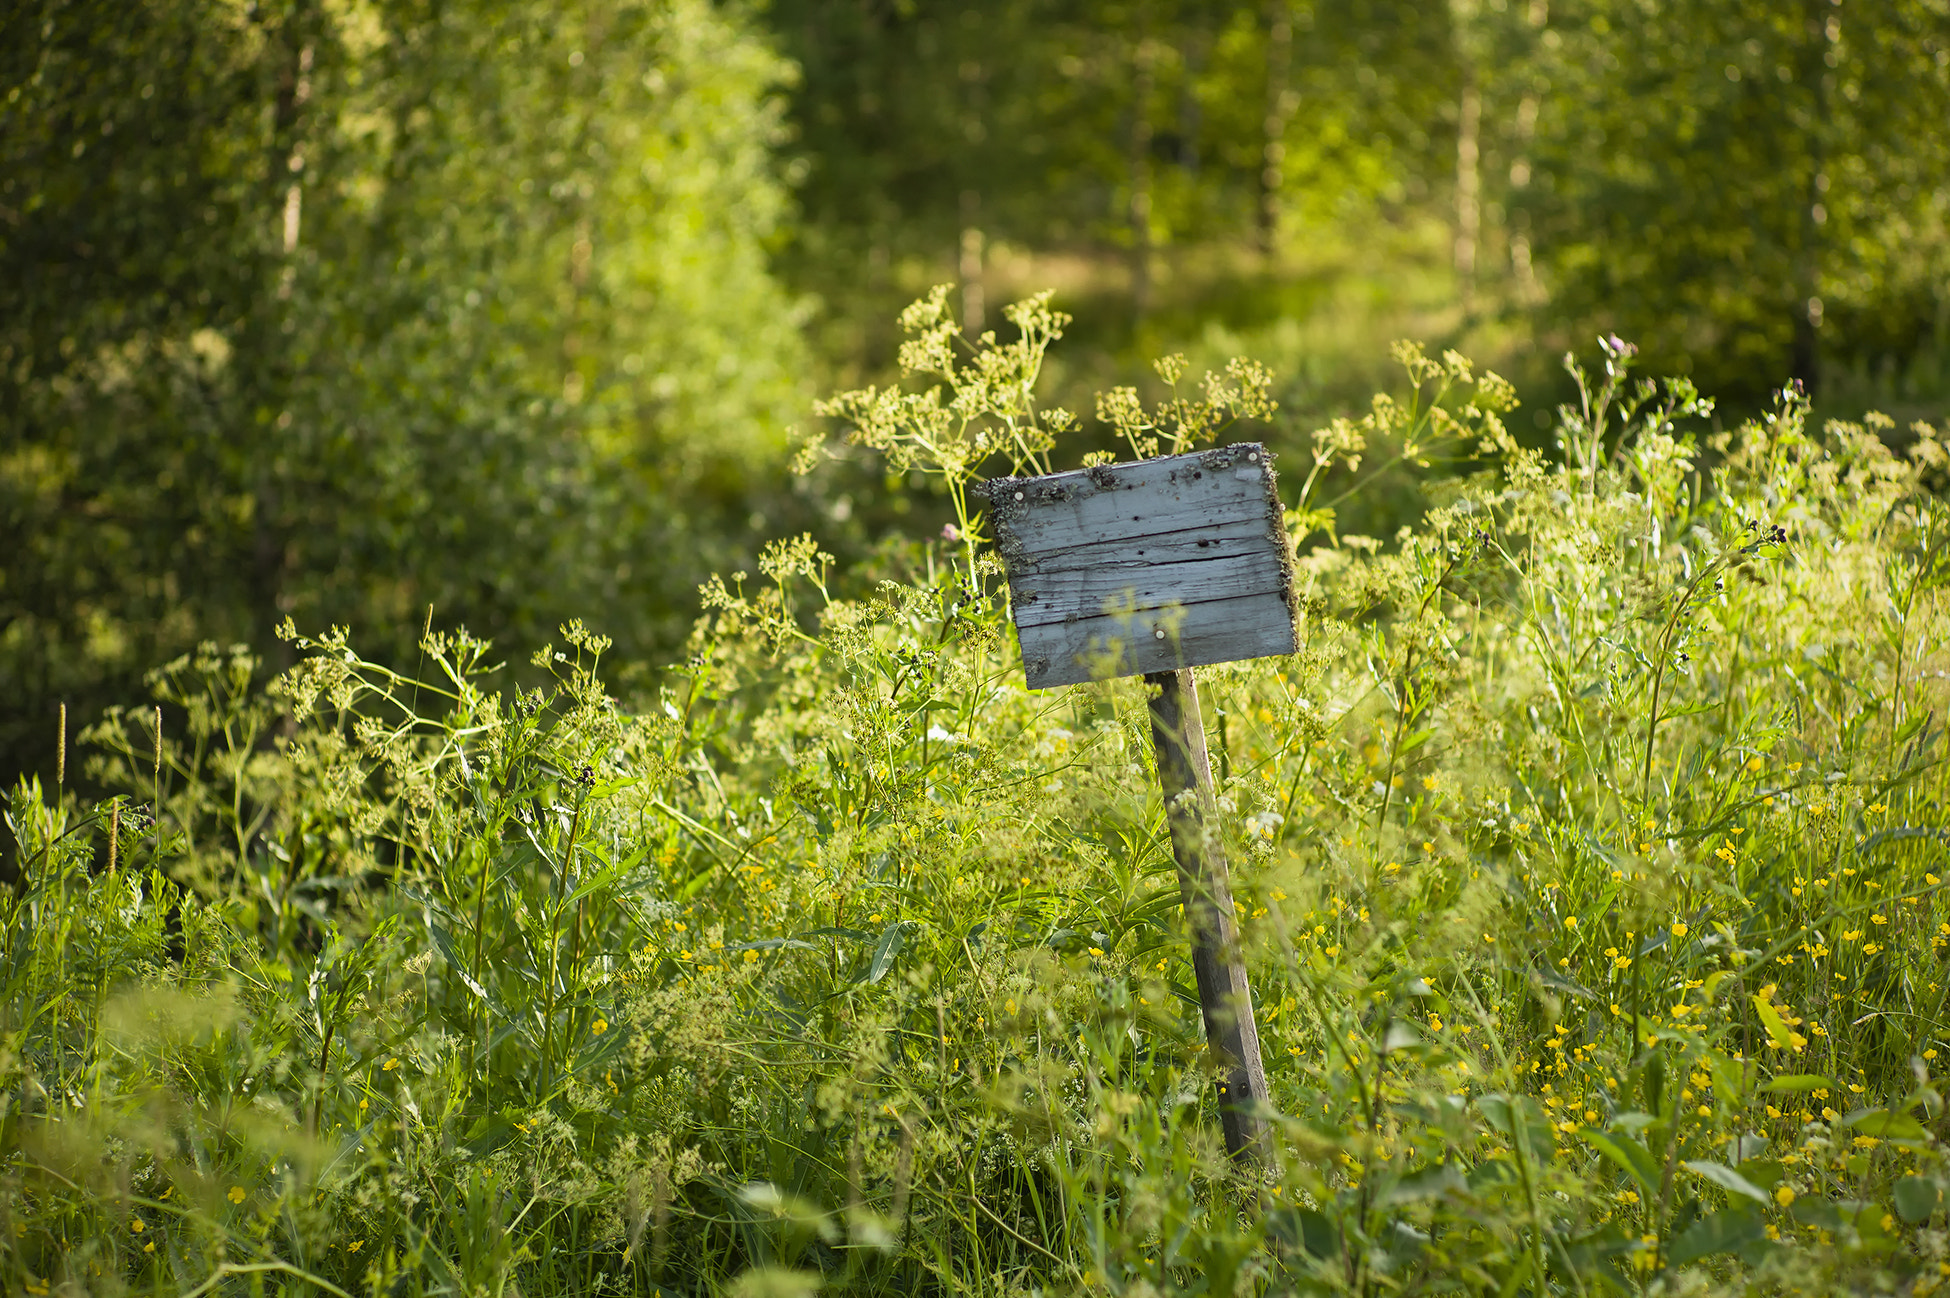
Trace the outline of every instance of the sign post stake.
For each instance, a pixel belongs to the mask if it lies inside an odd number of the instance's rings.
[[[1117,676],[1142,675],[1147,685],[1152,733],[1208,1045],[1220,1070],[1219,1101],[1226,1146],[1234,1160],[1247,1165],[1265,1159],[1269,1094],[1230,889],[1224,846],[1193,667],[1297,651],[1291,555],[1269,452],[1257,442],[1209,450],[1027,478],[991,478],[983,488],[1010,583],[1012,610],[1028,688],[1043,689]]]
[[[1222,1125],[1227,1151],[1235,1160],[1255,1161],[1263,1157],[1265,1136],[1264,1110],[1269,1098],[1247,974],[1239,944],[1206,742],[1193,669],[1146,673],[1152,734],[1187,925],[1192,938],[1194,970],[1208,1043],[1222,1071],[1218,1090]]]

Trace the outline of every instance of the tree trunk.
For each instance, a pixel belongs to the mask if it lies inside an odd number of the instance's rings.
[[[1275,252],[1279,233],[1280,194],[1284,181],[1285,134],[1294,110],[1296,97],[1291,87],[1292,19],[1289,5],[1283,0],[1270,5],[1266,57],[1266,96],[1263,129],[1262,165],[1259,176],[1256,222],[1257,242],[1261,255],[1269,257]]]
[[[1141,27],[1133,53],[1133,89],[1129,147],[1130,194],[1128,219],[1131,236],[1131,286],[1134,317],[1141,319],[1148,313],[1151,285],[1151,154],[1153,133],[1149,104],[1154,90],[1153,51],[1148,37]]]
[[[1827,218],[1825,196],[1828,186],[1825,143],[1829,125],[1829,59],[1840,34],[1840,20],[1826,0],[1809,0],[1805,13],[1805,37],[1801,62],[1801,88],[1808,102],[1806,177],[1802,198],[1794,268],[1796,294],[1790,373],[1811,397],[1818,389],[1820,378],[1819,333],[1823,317],[1823,303],[1820,297],[1823,233]]]

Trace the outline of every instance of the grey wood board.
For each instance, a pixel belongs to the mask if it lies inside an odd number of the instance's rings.
[[[1126,537],[1069,547],[1010,560],[1007,566],[1012,579],[1038,574],[1075,571],[1099,567],[1138,568],[1186,561],[1260,553],[1268,550],[1269,519],[1257,515],[1250,518],[1226,520],[1177,531],[1134,539]]]
[[[1132,566],[1120,565],[1025,575],[1011,582],[1014,616],[1018,628],[1113,615],[1115,605],[1139,609],[1158,609],[1175,604],[1189,608],[1235,597],[1262,594],[1281,595],[1288,580],[1282,554],[1270,550],[1262,536],[1258,550],[1176,562]],[[1207,615],[1202,612],[1186,616],[1201,622]]]
[[[1269,459],[1261,447],[1250,445],[1117,466],[1105,466],[1029,479],[1003,479],[990,482],[987,493],[1001,551],[1009,561],[1118,539],[1164,534],[1228,520],[1264,519],[1277,532],[1280,518]]]
[[[1271,591],[1184,607],[1141,611],[1128,618],[1102,616],[1040,625],[1017,625],[1028,687],[1042,689],[1112,676],[1144,673],[1296,652],[1297,640],[1292,611],[1281,593]],[[1174,619],[1179,621],[1175,632],[1169,628]]]

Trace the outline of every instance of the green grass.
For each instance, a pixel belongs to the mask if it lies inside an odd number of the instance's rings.
[[[923,304],[907,317],[916,369],[956,388],[953,406],[854,393],[833,403],[860,454],[940,478],[958,537],[884,548],[872,571],[836,579],[810,539],[773,546],[759,575],[713,584],[691,645],[659,695],[624,707],[601,686],[603,639],[567,626],[546,692],[498,691],[487,645],[435,631],[410,676],[361,659],[344,632],[297,640],[300,665],[263,691],[246,656],[212,649],[156,673],[157,704],[119,713],[84,736],[87,775],[108,801],[29,781],[12,794],[0,994],[0,1267],[9,1293],[1344,1293],[1929,1292],[1946,1266],[1942,1103],[1930,1078],[1946,1034],[1945,510],[1921,485],[1947,458],[1934,436],[1898,459],[1870,425],[1813,427],[1791,392],[1762,421],[1696,441],[1706,411],[1684,385],[1639,388],[1614,348],[1546,459],[1502,432],[1508,388],[1459,359],[1401,349],[1409,386],[1284,467],[1304,605],[1302,653],[1200,672],[1276,1114],[1269,1163],[1238,1170],[1223,1155],[1138,682],[1127,679],[1033,695],[1023,689],[996,564],[966,494],[978,464],[1065,461],[1063,431],[1029,397],[1055,317],[1026,315],[1039,342],[955,361],[949,328]],[[1384,542],[1332,534],[1332,496],[1428,466],[1422,524]],[[1125,416],[1132,437],[1220,437],[1251,391]]]

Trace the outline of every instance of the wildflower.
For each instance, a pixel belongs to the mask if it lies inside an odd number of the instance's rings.
[[[1779,1206],[1786,1208],[1794,1202],[1796,1195],[1794,1190],[1786,1184],[1782,1184],[1775,1190],[1774,1199]]]
[[[347,1246],[347,1253],[356,1253],[362,1248],[364,1241],[363,1239],[354,1241]]]
[[[233,1185],[229,1190],[227,1194],[228,1200],[234,1204],[241,1204],[246,1197],[246,1192],[241,1186]]]
[[[1576,929],[1578,925],[1578,921],[1576,915],[1568,916],[1564,919],[1564,927],[1567,929]]]
[[[146,1225],[141,1218],[134,1218],[130,1224],[130,1230],[135,1233],[141,1233],[146,1229]]]
[[[1689,931],[1688,925],[1684,923],[1677,923],[1672,925],[1671,932],[1674,937],[1683,937],[1687,935]]]
[[[398,1058],[394,1058],[389,1058],[382,1066],[382,1072],[390,1072],[396,1070],[399,1066]]]
[[[606,1032],[609,1026],[605,1018],[598,1016],[595,1021],[591,1024],[591,1030],[593,1034],[600,1035]]]
[[[1879,925],[1886,925],[1888,921],[1885,915],[1879,914],[1872,914],[1870,917],[1872,923]]]

